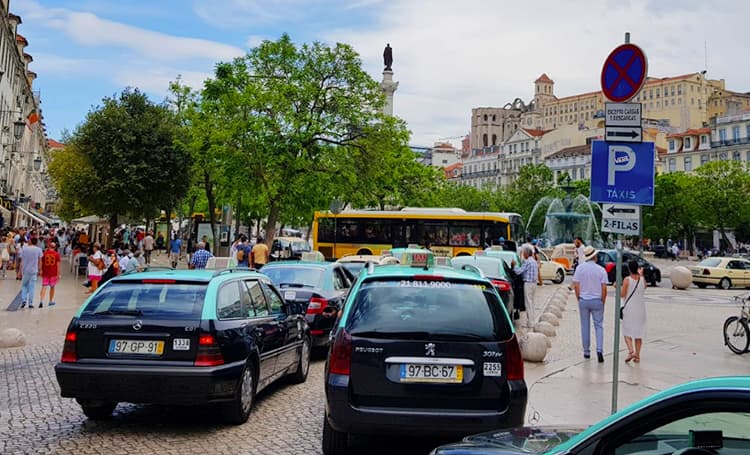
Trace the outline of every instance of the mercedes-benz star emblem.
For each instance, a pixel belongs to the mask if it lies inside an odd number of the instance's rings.
[[[142,321],[140,320],[136,320],[132,326],[135,331],[140,330],[142,327]]]
[[[435,344],[433,343],[426,343],[425,346],[425,355],[428,356],[435,356]]]

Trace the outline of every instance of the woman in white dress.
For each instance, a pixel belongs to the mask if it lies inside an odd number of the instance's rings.
[[[624,362],[633,361],[637,363],[640,362],[640,353],[646,328],[645,293],[646,283],[640,272],[637,261],[629,261],[628,266],[630,274],[623,282],[621,293],[621,298],[623,299],[622,320],[622,331],[629,353]]]

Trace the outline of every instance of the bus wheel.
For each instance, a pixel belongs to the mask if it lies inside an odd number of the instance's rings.
[[[355,254],[360,255],[372,255],[372,254],[371,250],[367,249],[361,249]]]

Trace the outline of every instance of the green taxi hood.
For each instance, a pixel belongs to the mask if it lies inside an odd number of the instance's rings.
[[[701,379],[678,385],[652,395],[637,402],[601,420],[567,441],[544,453],[544,455],[551,455],[560,454],[577,446],[582,442],[588,440],[592,435],[647,406],[663,401],[667,399],[688,393],[716,389],[735,389],[750,390],[750,376],[735,376],[731,377],[721,377]]]

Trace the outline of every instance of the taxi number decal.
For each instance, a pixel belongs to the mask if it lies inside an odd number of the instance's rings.
[[[418,287],[441,288],[451,288],[452,284],[450,282],[436,281],[413,281],[403,280],[399,282],[401,287]]]

